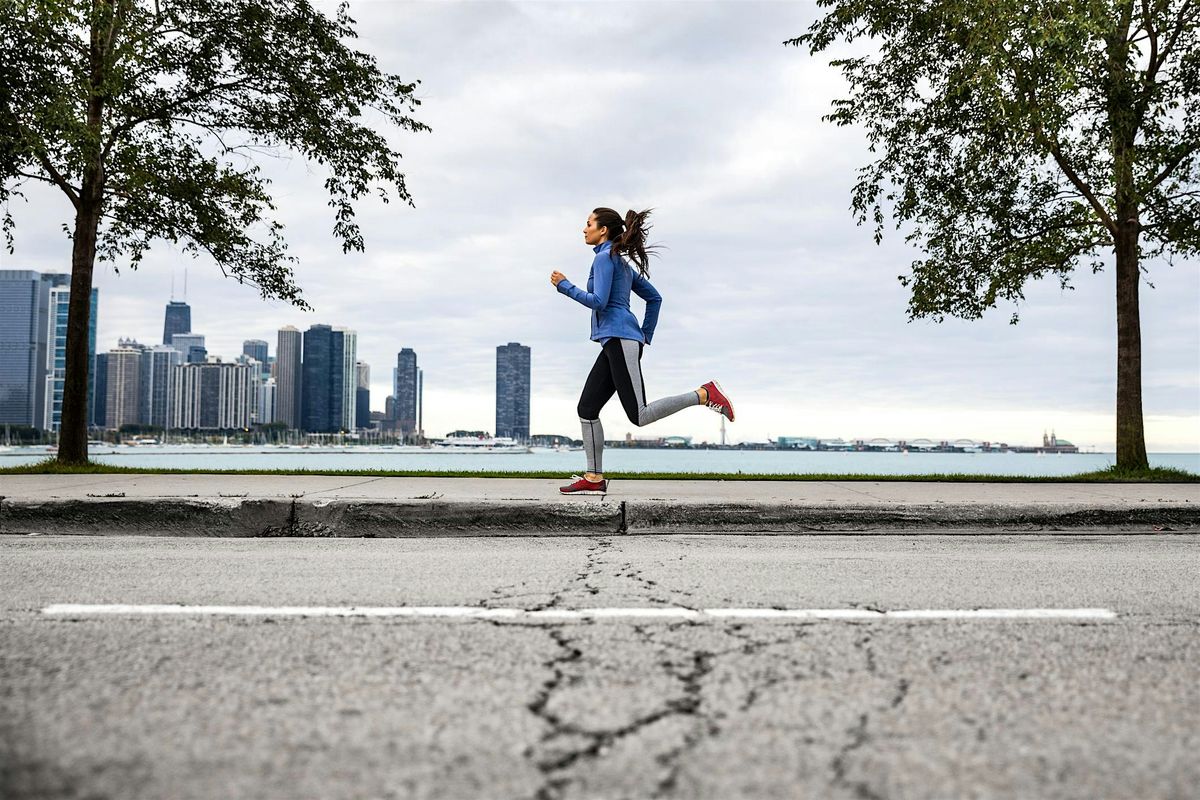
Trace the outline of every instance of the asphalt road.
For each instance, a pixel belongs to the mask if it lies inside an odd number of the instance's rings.
[[[963,797],[1193,798],[1200,782],[1200,536],[1073,536],[722,536],[301,540],[0,537],[0,797],[111,798],[884,798]],[[501,608],[871,608],[875,609],[1108,608],[1118,615],[1110,621],[680,621],[636,619],[584,622],[196,616],[48,616],[42,609],[58,603],[295,606],[487,606]]]

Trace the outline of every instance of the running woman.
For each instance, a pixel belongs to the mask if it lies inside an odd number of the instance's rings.
[[[651,227],[645,223],[651,211],[628,211],[624,218],[611,208],[597,208],[589,216],[582,234],[595,253],[585,291],[572,283],[558,270],[549,277],[557,291],[591,309],[591,339],[601,344],[601,351],[587,379],[577,407],[587,461],[587,471],[572,484],[560,488],[562,494],[603,494],[608,490],[602,467],[604,436],[599,416],[604,405],[616,393],[630,422],[641,427],[691,406],[704,405],[734,421],[733,406],[716,381],[710,381],[696,390],[647,402],[640,362],[644,346],[650,344],[659,315],[662,297],[647,279],[648,271],[647,235]],[[630,308],[630,291],[646,301],[646,314],[640,327]]]

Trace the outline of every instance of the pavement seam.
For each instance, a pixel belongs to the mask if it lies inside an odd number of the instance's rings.
[[[383,479],[377,477],[340,486],[332,487],[312,491],[301,492],[300,496],[304,497],[320,495],[329,492],[339,491],[345,489],[377,482]]]

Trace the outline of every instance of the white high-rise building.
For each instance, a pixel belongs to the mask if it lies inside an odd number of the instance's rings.
[[[275,367],[275,409],[273,418],[287,424],[289,428],[298,428],[300,423],[303,333],[293,326],[287,326],[278,330],[278,337]]]
[[[184,354],[172,346],[164,345],[157,345],[142,352],[139,378],[140,390],[140,418],[143,424],[159,427],[165,429],[170,428],[170,415],[175,374],[174,367],[181,365],[184,360]]]
[[[237,428],[249,428],[257,411],[258,385],[261,381],[261,371],[257,362],[243,363],[226,363],[214,360],[202,364],[187,364],[175,367],[175,390],[171,428],[225,430]]]
[[[276,379],[271,376],[262,381],[259,389],[256,424],[265,425],[274,422],[276,391]]]
[[[341,403],[341,429],[347,431],[354,431],[356,427],[357,383],[356,366],[357,336],[356,331],[344,328],[333,328],[335,332],[341,333],[343,349],[341,356],[341,373],[339,383],[342,398]]]
[[[132,340],[120,340],[118,347],[109,351],[107,361],[106,408],[106,428],[116,430],[127,424],[141,424],[141,402],[143,385],[141,378],[142,358],[146,348]]]

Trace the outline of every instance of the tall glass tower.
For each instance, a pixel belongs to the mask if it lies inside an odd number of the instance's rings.
[[[46,379],[44,420],[46,429],[56,431],[60,430],[62,402],[65,380],[67,326],[70,297],[69,285],[50,289],[47,326]],[[87,405],[90,417],[94,416],[96,333],[98,306],[98,289],[93,287],[90,300],[90,317],[88,333],[88,392]]]
[[[356,387],[355,363],[356,357],[356,335],[354,331],[323,325],[313,325],[303,334],[303,352],[301,390],[301,429],[310,432],[336,432],[353,430],[355,425]]]
[[[261,371],[265,376],[269,375],[269,371],[270,365],[268,359],[268,343],[263,340],[252,339],[243,341],[243,354],[252,358],[259,362]]]
[[[331,403],[330,391],[333,362],[333,331],[330,325],[315,324],[303,334],[303,347],[300,416],[298,427],[307,432],[326,432],[330,431]]]
[[[417,355],[412,348],[404,348],[397,354],[397,365],[394,375],[394,412],[398,430],[404,438],[413,435],[417,429],[418,377]]]
[[[519,442],[527,442],[529,438],[530,421],[529,417],[530,399],[530,347],[515,343],[497,347],[496,376],[496,437],[510,437]]]
[[[44,428],[49,300],[49,289],[69,285],[70,276],[66,274],[42,273],[26,270],[0,270],[0,423]]]
[[[356,365],[356,427],[362,429],[371,427],[370,408],[370,369],[368,364],[358,361]]]
[[[192,330],[191,323],[190,306],[185,302],[172,300],[166,306],[164,323],[163,344],[172,344],[172,337],[176,334],[188,333]]]

